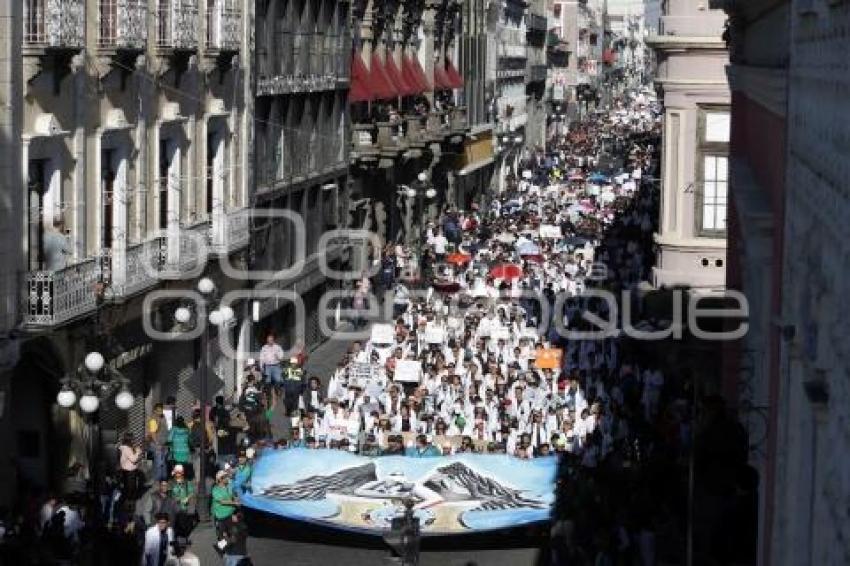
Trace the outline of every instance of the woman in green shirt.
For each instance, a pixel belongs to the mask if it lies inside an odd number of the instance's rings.
[[[169,441],[171,457],[173,464],[182,464],[187,470],[187,477],[192,480],[193,476],[191,465],[190,432],[182,416],[179,416],[174,419],[173,425],[169,433]]]

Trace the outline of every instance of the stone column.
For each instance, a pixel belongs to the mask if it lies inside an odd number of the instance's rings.
[[[434,40],[436,11],[439,5],[432,2],[428,2],[423,12],[422,19],[423,38],[420,44],[418,57],[429,83],[433,85],[434,79],[434,62],[436,57]],[[425,94],[433,106],[434,98],[434,93],[431,91]]]

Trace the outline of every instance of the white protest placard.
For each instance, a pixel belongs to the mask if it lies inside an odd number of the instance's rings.
[[[445,329],[438,327],[426,327],[424,335],[424,339],[426,343],[431,344],[442,344],[444,340],[445,336]]]
[[[348,380],[350,385],[365,387],[367,382],[373,379],[375,372],[374,366],[370,363],[354,362],[349,365],[348,372]]]
[[[376,324],[372,327],[370,339],[372,344],[393,344],[395,341],[395,335],[393,326],[390,324]]]
[[[562,232],[560,226],[554,225],[540,225],[539,230],[539,234],[541,238],[550,238],[557,239],[562,237]]]
[[[408,383],[419,383],[420,381],[422,367],[420,362],[413,360],[400,360],[396,363],[394,375],[394,381]]]

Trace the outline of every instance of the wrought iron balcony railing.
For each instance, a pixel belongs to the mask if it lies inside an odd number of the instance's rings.
[[[202,261],[206,261],[206,253],[210,247],[211,226],[210,222],[204,221],[188,227],[171,228],[167,230],[167,234],[163,240],[160,276],[166,279],[182,278],[196,270]]]
[[[211,235],[211,252],[219,254],[228,254],[245,247],[250,243],[250,232],[251,210],[246,208],[235,210],[213,215]]]
[[[197,49],[199,38],[198,30],[199,28],[197,0],[158,0],[156,15],[157,31],[157,47],[164,49],[190,50]]]
[[[26,280],[28,293],[26,299],[25,320],[26,324],[36,326],[55,326],[76,318],[93,312],[97,306],[98,288],[102,280],[101,262],[99,258],[91,258],[55,271],[32,271],[27,273]]]
[[[85,0],[24,0],[23,13],[23,44],[28,47],[78,49],[85,47]]]
[[[234,0],[207,0],[206,25],[206,49],[221,51],[239,51],[241,43],[241,11]]]
[[[98,18],[99,16],[98,26],[99,30],[98,45],[103,48],[141,50],[145,49],[147,38],[147,0],[100,0]]]
[[[338,81],[349,79],[350,43],[350,36],[332,33],[295,32],[288,29],[276,31],[272,45],[257,44],[257,90],[260,95],[331,90],[335,88]]]

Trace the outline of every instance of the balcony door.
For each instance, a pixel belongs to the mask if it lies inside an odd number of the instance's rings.
[[[107,281],[115,282],[115,275],[118,275],[119,283],[124,277],[127,228],[127,200],[126,179],[127,171],[125,146],[120,142],[112,140],[113,145],[101,148],[100,159],[100,253],[104,276]]]
[[[161,137],[159,147],[158,197],[158,229],[165,230],[174,225],[179,225],[179,192],[180,188],[179,155],[179,148],[174,139]]]
[[[181,193],[183,185],[181,181],[181,154],[179,145],[173,133],[168,137],[160,137],[158,152],[158,226],[160,234],[166,235],[169,242],[167,249],[167,260],[170,265],[178,261],[180,253]]]

